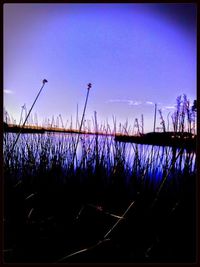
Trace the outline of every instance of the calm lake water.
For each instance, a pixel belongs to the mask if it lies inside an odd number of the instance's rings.
[[[196,189],[195,183],[196,163],[196,153],[164,147],[115,142],[114,138],[109,136],[81,135],[78,141],[78,134],[21,134],[12,155],[8,155],[16,139],[16,134],[10,133],[4,133],[5,202],[5,227],[6,247],[5,258],[7,262],[55,262],[72,253],[92,246],[111,232],[109,236],[109,243],[104,243],[96,250],[88,250],[89,254],[79,254],[74,257],[65,259],[64,262],[95,262],[146,262],[186,262],[194,262],[195,256],[196,217],[195,213]],[[117,225],[118,219],[112,215],[123,216],[123,220]],[[149,258],[145,257],[148,252]]]
[[[87,168],[102,163],[107,169],[109,173],[116,165],[122,164],[130,173],[133,171],[137,173],[141,176],[142,172],[148,172],[149,176],[153,179],[159,180],[162,179],[163,173],[170,169],[181,171],[185,168],[188,168],[190,172],[195,172],[196,168],[196,153],[183,150],[180,154],[180,149],[176,149],[169,147],[164,147],[148,145],[144,145],[131,143],[123,143],[115,142],[114,137],[109,136],[81,135],[78,138],[78,134],[50,133],[43,134],[21,134],[19,139],[15,147],[14,152],[19,165],[21,164],[24,159],[29,160],[31,159],[36,165],[41,163],[42,158],[46,157],[46,164],[50,167],[53,161],[56,162],[60,162],[61,168],[67,168],[72,162],[74,157],[74,166]],[[17,135],[14,133],[4,133],[4,156],[6,159],[6,154],[10,149],[15,140]],[[77,149],[76,146],[77,140],[78,142]],[[129,179],[127,174],[126,180]]]

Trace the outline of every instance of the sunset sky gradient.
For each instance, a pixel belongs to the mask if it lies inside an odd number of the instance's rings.
[[[112,116],[116,117],[118,123],[125,123],[126,118],[132,126],[136,117],[140,121],[142,113],[144,117],[144,126],[145,132],[151,131],[153,127],[154,103],[163,110],[165,120],[169,112],[173,112],[177,95],[186,94],[192,103],[196,96],[197,63],[196,24],[196,4],[124,4],[4,4],[4,107],[12,118],[19,122],[22,107],[24,103],[29,110],[41,86],[44,78],[48,80],[32,112],[34,117],[36,113],[40,124],[47,118],[57,117],[61,114],[65,125],[72,117],[75,127],[76,114],[78,105],[80,119],[84,104],[88,82],[92,83],[86,114],[86,119],[91,121],[96,110],[99,124],[107,120],[112,126]]]

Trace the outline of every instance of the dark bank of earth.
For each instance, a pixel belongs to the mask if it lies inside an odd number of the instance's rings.
[[[129,142],[141,144],[145,144],[161,146],[169,146],[177,148],[186,148],[184,149],[195,151],[196,149],[196,142],[197,138],[194,134],[186,132],[152,132],[145,134],[141,134],[138,136],[129,135],[115,134],[115,141],[122,142]],[[18,126],[11,126],[4,122],[4,132],[23,133],[43,133],[48,132],[71,133],[78,133],[78,131],[77,130],[69,129],[54,128],[32,127],[26,127],[22,128]],[[97,134],[92,132],[91,132],[87,134]],[[83,132],[79,132],[83,134],[85,133]]]
[[[140,136],[119,135],[115,135],[115,140],[121,142],[129,142],[143,144],[148,144],[160,146],[169,146],[177,148],[184,148],[186,149],[195,151],[196,149],[196,135],[186,132],[151,132],[149,133],[140,135]]]

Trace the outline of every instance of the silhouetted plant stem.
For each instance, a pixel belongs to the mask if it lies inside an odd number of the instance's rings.
[[[156,122],[156,118],[157,108],[157,104],[155,104],[154,118],[154,123],[153,132],[155,132]]]
[[[78,145],[80,136],[83,123],[86,109],[88,99],[89,95],[90,87],[91,89],[92,85],[90,82],[88,85],[86,98],[84,107],[81,121],[78,133],[77,141],[76,142],[73,156],[72,161],[72,166],[74,166],[74,160],[75,158]]]
[[[174,158],[172,160],[171,164],[168,169],[166,174],[163,179],[160,185],[156,194],[156,196],[152,203],[151,209],[152,208],[153,208],[158,199],[158,197],[170,173],[173,169],[175,166],[175,162],[176,164],[177,160],[183,152],[183,148],[182,149],[181,148],[177,154],[176,156],[176,148],[174,151]]]
[[[23,129],[32,110],[42,90],[45,84],[46,82],[47,84],[47,80],[45,78],[43,81],[43,84],[36,97],[28,113],[22,126],[13,145],[10,153],[12,154],[13,151],[16,144]]]
[[[164,119],[163,118],[162,111],[160,108],[158,111],[160,115],[161,123],[160,123],[162,126],[163,132],[166,132],[166,128]]]
[[[95,122],[95,131],[96,133],[95,138],[95,142],[96,146],[95,144],[96,159],[96,171],[98,170],[99,164],[99,155],[98,146],[99,148],[98,141],[98,130],[97,117],[97,113],[95,110],[94,114]]]
[[[104,235],[104,239],[108,238],[107,237],[119,223],[122,219],[124,219],[125,216],[130,209],[133,205],[135,202],[136,201],[132,201],[128,207],[122,215],[117,221],[111,228],[112,229],[108,229],[110,230]]]

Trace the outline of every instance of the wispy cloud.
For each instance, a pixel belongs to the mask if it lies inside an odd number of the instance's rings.
[[[130,100],[128,104],[131,105],[137,106],[142,104],[142,102],[140,101],[134,101]]]
[[[130,106],[137,106],[141,105],[146,106],[151,106],[155,105],[155,103],[151,101],[144,101],[144,102],[136,100],[124,99],[111,99],[106,102],[108,103],[121,103],[126,104]],[[175,106],[169,105],[163,105],[162,103],[158,102],[157,104],[160,109],[164,111],[165,110],[170,110],[175,109]]]
[[[106,102],[108,103],[127,103],[131,100],[116,99],[111,99]]]
[[[133,106],[131,105],[136,106],[142,104],[142,102],[140,101],[131,100],[127,99],[111,99],[106,102],[108,103],[123,103]]]
[[[14,91],[10,90],[4,89],[4,93],[7,94],[14,94]]]
[[[150,101],[146,101],[145,104],[150,105],[154,105],[154,103]]]
[[[164,106],[165,109],[175,109],[175,106]]]

